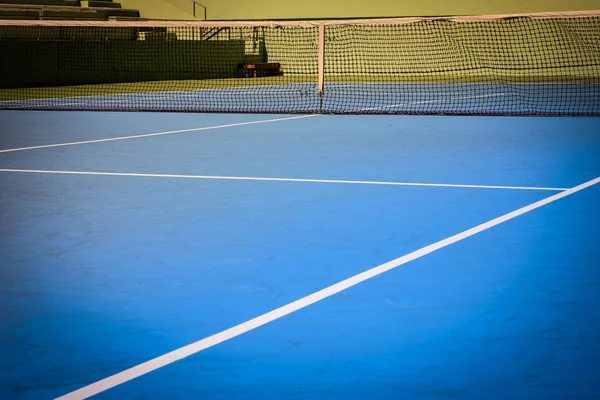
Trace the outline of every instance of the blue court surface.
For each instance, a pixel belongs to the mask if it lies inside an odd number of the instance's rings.
[[[593,399],[600,391],[600,118],[285,115],[3,111],[0,115],[0,399],[419,399]]]

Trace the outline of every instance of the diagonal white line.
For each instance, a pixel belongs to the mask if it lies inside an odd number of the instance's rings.
[[[405,255],[380,265],[342,281],[288,304],[228,329],[140,364],[57,398],[56,400],[68,400],[85,399],[105,391],[209,348],[260,327],[297,311],[400,266],[475,235],[496,226],[551,203],[585,189],[600,182],[600,176],[587,182],[516,210]]]
[[[531,190],[548,191],[563,191],[567,188],[515,186],[482,185],[430,183],[381,181],[349,180],[319,179],[291,178],[259,177],[237,176],[197,175],[169,174],[133,173],[113,172],[77,171],[55,170],[8,169],[0,169],[0,172],[49,174],[78,175],[132,177],[146,177],[161,178],[182,179],[227,180],[255,181],[293,182],[316,183],[345,184],[366,185],[412,186],[435,187],[470,188],[487,189]]]
[[[319,116],[319,114],[310,114],[308,115],[304,115],[281,118],[237,123],[214,126],[178,130],[129,136],[108,138],[92,140],[74,142],[51,144],[18,148],[0,150],[0,153],[14,152],[27,150],[47,148],[69,146],[94,143],[134,139],[149,137],[175,134],[179,133],[219,129],[232,127],[268,123],[275,122]]]

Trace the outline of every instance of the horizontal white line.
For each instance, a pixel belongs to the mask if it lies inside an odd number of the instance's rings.
[[[281,318],[377,276],[448,246],[463,240],[529,212],[585,189],[600,182],[600,177],[526,206],[427,246],[413,252],[380,265],[342,281],[288,304],[228,329],[175,350],[118,373],[62,396],[55,400],[66,400],[85,399],[105,391],[209,348],[260,327]]]
[[[317,183],[344,184],[369,185],[412,186],[464,188],[492,189],[527,190],[550,191],[563,191],[567,188],[540,187],[516,186],[481,185],[461,184],[424,183],[406,182],[380,181],[348,180],[322,179],[286,178],[264,177],[232,176],[200,175],[166,174],[135,173],[113,172],[79,171],[51,170],[9,169],[0,169],[0,172],[52,174],[77,175],[113,176],[126,177],[149,177],[158,178],[222,180],[257,181],[292,182]]]
[[[187,129],[169,131],[120,137],[116,137],[83,141],[63,143],[34,146],[18,148],[0,150],[0,153],[4,153],[28,150],[37,149],[69,146],[94,143],[134,139],[157,136],[168,135],[179,133],[219,129],[231,127],[250,125],[256,124],[267,123],[319,116],[321,114],[307,114],[309,115],[304,115],[256,121],[249,121],[245,122],[221,125]]]
[[[468,96],[459,97],[428,100],[421,101],[396,104],[369,108],[365,108],[351,111],[370,111],[391,108],[406,106],[411,105],[415,105],[433,103],[438,103],[448,101],[461,100],[481,98],[502,96],[507,95],[504,93],[494,93],[496,94],[491,94]]]

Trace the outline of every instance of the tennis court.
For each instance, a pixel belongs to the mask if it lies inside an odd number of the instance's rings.
[[[117,92],[112,85],[1,89],[0,120],[0,398],[5,399],[440,399],[591,399],[598,394],[600,370],[600,245],[600,98],[598,66],[591,65],[581,82],[541,82],[447,83],[351,82],[292,83],[290,75],[281,77],[286,85],[255,85],[193,89],[163,85],[162,90]],[[486,116],[404,115],[400,114],[482,114]]]

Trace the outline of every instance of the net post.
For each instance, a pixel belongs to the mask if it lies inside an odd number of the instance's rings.
[[[324,81],[324,72],[325,40],[325,25],[322,21],[319,25],[318,46],[318,88],[319,94],[321,97],[323,93]]]

